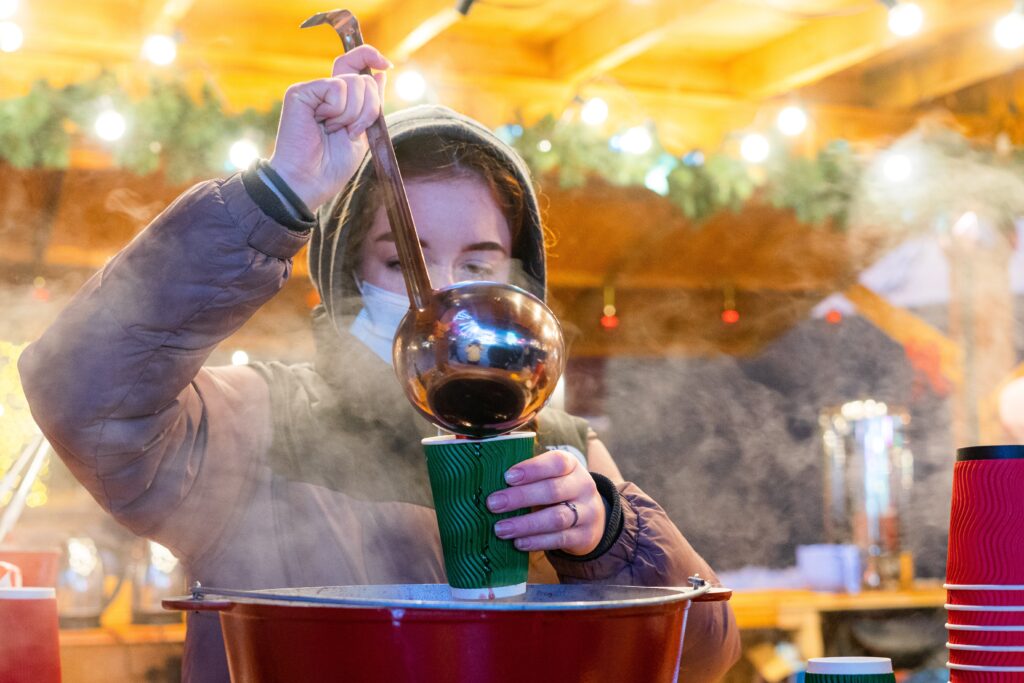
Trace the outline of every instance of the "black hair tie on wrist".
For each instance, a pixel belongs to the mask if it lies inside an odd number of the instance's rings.
[[[275,188],[284,196],[304,221],[310,222],[315,220],[315,216],[305,203],[270,165],[268,161],[261,159],[258,163],[259,168],[273,184]]]

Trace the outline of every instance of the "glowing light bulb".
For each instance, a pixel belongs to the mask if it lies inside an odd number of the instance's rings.
[[[797,136],[804,132],[808,124],[808,117],[805,111],[799,106],[792,105],[786,107],[779,112],[776,122],[778,129],[785,135],[791,137]]]
[[[903,154],[894,153],[888,155],[884,161],[882,170],[885,178],[890,181],[896,183],[904,182],[910,178],[913,171],[913,167],[909,158]]]
[[[113,142],[120,139],[126,131],[127,124],[125,118],[118,112],[112,109],[108,109],[99,114],[94,124],[94,128],[97,135],[104,140]]]
[[[0,20],[6,20],[12,18],[17,12],[19,3],[18,0],[0,0]]]
[[[247,353],[243,350],[237,350],[232,353],[231,360],[232,365],[245,365],[249,363],[249,357]]]
[[[229,160],[232,167],[238,170],[242,170],[247,168],[260,157],[259,149],[251,140],[245,139],[240,139],[232,144],[229,150]]]
[[[145,59],[159,66],[165,66],[170,64],[176,59],[177,51],[177,45],[174,39],[166,35],[155,34],[147,37],[143,44],[142,53]]]
[[[1013,50],[1024,46],[1024,14],[1020,11],[1015,11],[1000,19],[996,24],[994,30],[994,36],[997,43],[1000,47],[1009,50]]]
[[[395,82],[395,91],[398,97],[404,101],[409,102],[415,102],[420,100],[425,96],[427,89],[427,83],[422,74],[414,70],[409,70],[402,73],[398,76]]]
[[[745,136],[742,141],[740,151],[743,158],[749,162],[754,163],[760,163],[766,160],[770,154],[771,149],[769,141],[764,135],[757,133],[752,133]]]
[[[656,193],[663,196],[667,195],[669,191],[669,186],[668,177],[670,170],[666,167],[660,165],[651,169],[645,176],[644,184],[647,188]]]
[[[550,140],[546,139],[541,139],[537,144],[537,148],[540,152],[545,153],[552,151],[552,144]]]
[[[10,53],[17,51],[22,46],[24,39],[24,35],[20,26],[14,22],[4,21],[0,23],[0,51]]]
[[[581,119],[586,125],[596,126],[600,125],[606,121],[609,113],[609,108],[607,103],[601,98],[595,97],[588,100],[583,106],[581,110]]]
[[[903,37],[908,37],[916,34],[921,30],[924,20],[924,13],[919,6],[911,2],[901,2],[890,9],[888,15],[888,25],[891,32],[896,35]]]
[[[619,149],[625,153],[638,155],[643,154],[650,150],[653,145],[653,140],[650,133],[646,127],[642,126],[635,126],[624,131],[618,138],[617,144]]]

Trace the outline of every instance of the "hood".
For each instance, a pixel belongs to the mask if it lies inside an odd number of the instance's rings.
[[[528,167],[514,150],[481,124],[450,109],[436,105],[422,105],[395,112],[386,117],[389,132],[396,150],[410,140],[432,137],[440,142],[468,142],[486,145],[519,181],[524,191],[524,213],[521,231],[512,247],[512,256],[517,265],[513,282],[543,300],[546,292],[545,250],[539,208]],[[368,153],[340,195],[320,209],[319,229],[314,231],[309,250],[310,277],[320,296],[325,310],[337,330],[347,329],[344,320],[358,314],[360,299],[353,272],[355,263],[351,236],[356,232],[352,217],[361,215],[362,204],[367,200],[367,182],[375,171]]]

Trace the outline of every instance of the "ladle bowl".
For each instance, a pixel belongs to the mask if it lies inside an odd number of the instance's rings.
[[[410,401],[423,416],[449,432],[482,439],[511,431],[532,420],[550,397],[565,365],[564,343],[561,327],[551,310],[536,297],[513,285],[490,282],[464,282],[434,291],[426,310],[411,309],[399,327],[393,350],[395,371]]]

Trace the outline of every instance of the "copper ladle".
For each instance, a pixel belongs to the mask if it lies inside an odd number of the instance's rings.
[[[372,158],[395,243],[411,307],[399,326],[393,345],[394,370],[409,400],[424,417],[449,432],[479,438],[494,436],[516,429],[534,418],[550,396],[565,366],[564,338],[558,320],[543,302],[524,290],[509,284],[492,282],[464,282],[433,290],[391,140],[382,114],[366,131]],[[312,16],[301,27],[330,24],[340,36],[346,52],[364,43],[357,20],[349,10],[333,10]]]

